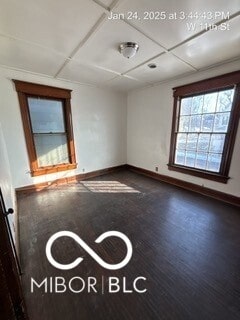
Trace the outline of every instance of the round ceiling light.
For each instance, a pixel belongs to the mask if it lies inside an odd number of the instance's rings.
[[[124,57],[128,58],[128,59],[133,57],[137,52],[139,48],[139,45],[137,43],[131,42],[128,42],[120,44],[119,49],[120,53],[123,54]]]

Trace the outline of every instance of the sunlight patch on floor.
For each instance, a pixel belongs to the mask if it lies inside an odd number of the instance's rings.
[[[121,183],[117,181],[82,181],[81,184],[90,191],[92,192],[99,193],[139,193],[141,192],[125,184]]]

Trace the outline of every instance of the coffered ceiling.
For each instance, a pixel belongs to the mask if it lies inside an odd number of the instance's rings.
[[[56,0],[0,0],[0,65],[57,78],[96,86],[112,88],[113,90],[126,91],[156,83],[198,71],[226,61],[240,59],[240,0],[186,0],[182,1],[176,0]],[[117,50],[120,43],[130,41],[137,42],[139,46],[139,51],[132,59],[125,59]],[[158,67],[154,69],[148,68],[148,63],[155,63]],[[212,24],[216,30],[209,30]],[[117,19],[108,19],[114,15]]]

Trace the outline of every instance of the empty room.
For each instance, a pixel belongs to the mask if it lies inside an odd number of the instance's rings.
[[[239,125],[240,111],[240,0],[67,0],[0,0],[0,320],[240,320],[240,129]]]

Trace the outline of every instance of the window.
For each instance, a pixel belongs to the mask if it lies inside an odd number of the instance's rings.
[[[174,107],[169,165],[169,169],[225,183],[228,181],[228,174],[239,120],[240,106],[240,72],[234,72],[232,73],[176,88],[174,88]]]
[[[15,86],[18,93],[23,124],[32,176],[47,174],[76,168],[74,145],[72,127],[70,100],[71,96],[71,91],[69,90],[14,80]]]

